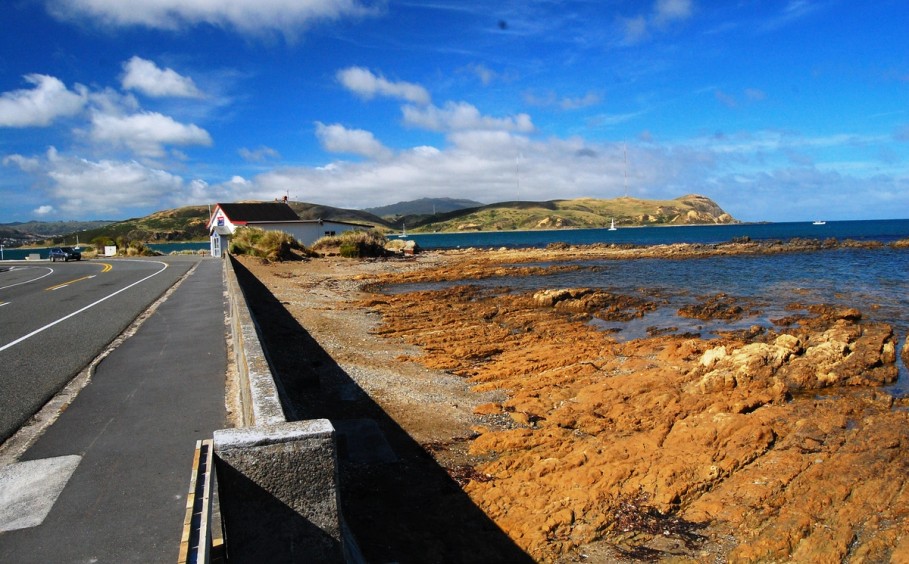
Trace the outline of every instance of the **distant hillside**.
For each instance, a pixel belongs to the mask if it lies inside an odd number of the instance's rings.
[[[7,245],[13,244],[17,245],[36,242],[55,237],[97,228],[114,222],[100,220],[98,221],[65,221],[47,222],[35,221],[0,224],[0,241]]]
[[[87,243],[98,237],[105,237],[115,241],[119,238],[153,243],[158,242],[202,240],[208,237],[206,225],[209,218],[209,207],[205,206],[190,206],[156,212],[141,218],[134,218],[109,224],[103,227],[78,233],[80,242]]]
[[[437,215],[424,221],[407,221],[408,229],[415,232],[489,231],[608,227],[613,219],[618,227],[657,225],[714,224],[736,223],[735,219],[707,197],[696,195],[688,195],[672,200],[648,200],[624,197],[609,200],[585,198],[570,200],[555,200],[543,202],[504,202]]]
[[[366,224],[385,230],[398,231],[404,223],[410,232],[520,230],[607,227],[614,218],[618,227],[649,225],[669,225],[735,223],[734,219],[710,199],[700,195],[690,195],[672,200],[645,200],[625,197],[609,200],[592,199],[558,200],[543,202],[506,202],[428,215],[406,215],[390,221],[363,210],[352,210],[301,202],[288,202],[301,219],[318,219]],[[119,238],[155,243],[160,242],[202,240],[208,237],[206,225],[209,218],[208,205],[185,207],[157,212],[144,217],[109,223],[101,227],[46,238],[59,242],[73,243],[77,235],[81,244],[87,244],[99,236],[115,241]],[[0,225],[0,237],[5,237],[4,233],[19,234],[17,230]]]
[[[484,204],[472,200],[445,198],[422,198],[417,200],[400,202],[390,205],[365,209],[365,211],[383,218],[396,218],[402,216],[415,216],[439,214],[483,206]]]
[[[335,221],[368,224],[376,227],[393,228],[392,224],[386,220],[365,210],[352,210],[301,202],[288,202],[288,204],[297,214],[300,218],[306,220],[319,219]]]
[[[80,242],[87,243],[98,237],[104,237],[115,241],[119,238],[154,243],[177,241],[203,240],[208,237],[207,224],[209,217],[209,207],[205,206],[190,206],[157,212],[144,217],[125,220],[111,223],[100,228],[78,232]],[[393,228],[388,222],[364,211],[343,209],[300,202],[288,202],[291,208],[303,219],[319,219],[367,224],[388,229]],[[65,240],[72,242],[75,234],[69,232]],[[63,237],[57,237],[58,242],[62,242]]]

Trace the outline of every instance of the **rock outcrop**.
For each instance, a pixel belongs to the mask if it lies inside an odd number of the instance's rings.
[[[467,480],[465,488],[477,505],[537,560],[556,560],[582,547],[607,544],[614,556],[664,553],[695,559],[704,550],[718,558],[739,561],[885,560],[909,550],[909,412],[906,401],[895,399],[877,387],[896,380],[897,340],[890,326],[865,320],[857,310],[830,306],[793,307],[794,314],[769,331],[752,331],[712,340],[668,335],[619,343],[587,322],[592,315],[638,315],[657,301],[580,288],[517,294],[461,286],[437,291],[389,296],[374,307],[383,315],[382,334],[419,346],[425,353],[419,362],[469,378],[477,392],[500,391],[504,396],[500,402],[482,404],[475,412],[485,421],[468,447],[480,480]],[[724,317],[753,307],[720,294],[699,315]],[[477,267],[468,261],[451,268],[462,271]],[[433,273],[445,279],[444,268]]]

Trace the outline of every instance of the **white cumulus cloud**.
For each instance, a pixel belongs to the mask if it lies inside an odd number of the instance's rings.
[[[382,96],[399,99],[416,104],[428,104],[431,98],[427,90],[418,84],[402,81],[394,82],[361,67],[350,67],[337,72],[337,79],[344,87],[365,99],[370,99],[376,96]]]
[[[209,146],[213,142],[208,132],[194,124],[179,123],[172,118],[155,112],[142,112],[126,116],[111,115],[96,113],[92,118],[91,138],[97,142],[109,143],[116,146],[126,146],[142,156],[158,157],[164,154],[164,145],[196,145]]]
[[[183,76],[169,68],[161,69],[154,62],[134,56],[123,64],[124,72],[121,82],[123,88],[127,90],[136,90],[152,97],[172,97],[199,98],[203,96],[191,78]]]
[[[50,205],[43,205],[33,210],[33,213],[39,216],[43,216],[48,215],[54,212],[55,208]]]
[[[24,76],[25,81],[33,85],[33,89],[22,89],[4,93],[0,97],[0,127],[16,127],[49,126],[56,118],[76,115],[81,112],[87,101],[87,93],[84,87],[77,86],[77,91],[70,91],[58,78],[40,74],[30,74]]]
[[[325,150],[337,153],[349,153],[372,158],[387,158],[393,153],[373,136],[372,132],[360,129],[350,129],[338,124],[326,125],[320,122],[316,122],[316,135]]]
[[[51,180],[49,194],[58,209],[66,214],[82,216],[93,214],[99,217],[107,215],[121,215],[124,210],[139,209],[164,209],[184,204],[186,184],[182,178],[164,170],[151,168],[134,161],[101,160],[97,161],[61,155],[51,149],[48,153],[46,174]]]

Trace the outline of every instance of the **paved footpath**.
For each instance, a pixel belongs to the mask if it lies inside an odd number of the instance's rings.
[[[224,386],[226,371],[225,314],[221,260],[205,257],[169,298],[163,302],[136,332],[99,364],[90,383],[11,470],[8,466],[4,480],[20,479],[19,495],[32,484],[42,486],[42,494],[15,498],[0,491],[0,509],[19,515],[21,527],[0,532],[0,563],[176,562],[196,439],[211,438],[213,430],[225,427]],[[46,516],[42,519],[42,505],[50,502]]]

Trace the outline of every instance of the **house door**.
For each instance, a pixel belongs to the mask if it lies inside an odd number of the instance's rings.
[[[211,237],[210,241],[211,255],[212,257],[221,258],[222,254],[221,247],[221,236],[215,232]]]

